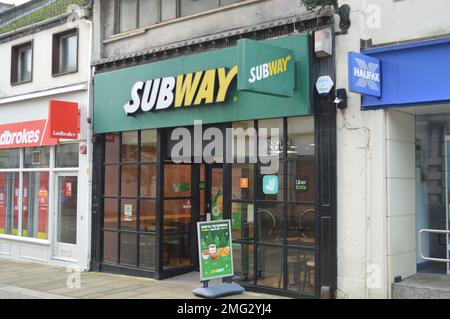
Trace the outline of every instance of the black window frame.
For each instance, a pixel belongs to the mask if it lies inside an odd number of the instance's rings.
[[[52,39],[52,77],[56,77],[65,75],[70,74],[77,73],[79,68],[79,28],[73,28],[65,31],[53,34]],[[76,37],[76,64],[75,68],[65,71],[61,71],[61,39],[68,37],[73,35],[77,36]]]
[[[11,58],[10,79],[10,85],[13,86],[33,82],[34,60],[34,41],[32,40],[11,47]],[[19,54],[21,50],[26,48],[30,48],[31,52],[31,70],[30,79],[26,80],[21,80],[19,72]]]

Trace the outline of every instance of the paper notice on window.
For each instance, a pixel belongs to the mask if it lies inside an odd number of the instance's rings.
[[[133,208],[133,206],[128,204],[124,205],[124,220],[125,222],[129,222],[132,221],[132,217],[133,213],[132,214]]]
[[[248,204],[247,209],[247,222],[250,223],[254,223],[254,205],[252,204]]]

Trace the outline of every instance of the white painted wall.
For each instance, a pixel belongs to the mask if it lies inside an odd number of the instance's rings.
[[[395,276],[408,277],[416,272],[415,174],[415,127],[414,116],[404,112],[394,111],[360,111],[361,104],[360,95],[349,92],[348,108],[344,112],[338,111],[337,119],[338,229],[338,298],[390,298],[392,281]],[[351,19],[352,25],[347,34],[336,37],[337,88],[348,88],[348,70],[347,55],[349,51],[360,52],[360,39],[371,40],[374,45],[380,45],[450,34],[450,27],[446,13],[450,11],[450,1],[444,0],[425,1],[417,0],[396,1],[392,0],[340,0],[339,4],[348,4],[352,7]],[[338,30],[339,16],[335,26]]]
[[[42,91],[89,81],[90,67],[90,49],[91,23],[85,20],[80,20],[70,24],[64,24],[8,42],[0,44],[0,99],[10,96],[22,95],[28,93]],[[53,35],[75,27],[79,28],[79,44],[78,51],[79,55],[78,64],[78,72],[60,76],[52,77],[52,39]],[[11,59],[11,48],[19,44],[27,42],[33,40],[33,82],[12,86],[10,83]]]
[[[53,99],[78,102],[80,111],[80,133],[78,141],[80,145],[87,144],[88,154],[79,156],[78,185],[78,245],[75,258],[77,266],[84,270],[88,270],[90,262],[91,236],[91,193],[92,171],[92,130],[87,121],[91,114],[90,101],[90,86],[92,39],[92,23],[82,19],[69,24],[65,24],[45,30],[8,42],[0,44],[0,124],[14,123],[48,118],[49,101]],[[55,248],[54,234],[55,228],[55,205],[49,205],[49,242],[28,240],[19,238],[6,238],[9,236],[0,236],[0,258],[20,259],[31,260],[51,264],[67,266],[72,264],[52,259]],[[78,72],[55,77],[52,76],[52,35],[75,27],[79,29],[78,63]],[[10,79],[11,47],[31,40],[34,42],[33,53],[33,81],[29,83],[11,86]],[[51,201],[56,191],[50,193]],[[64,94],[58,88],[63,88]]]

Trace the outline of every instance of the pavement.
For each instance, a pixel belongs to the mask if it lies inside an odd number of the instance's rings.
[[[152,279],[93,272],[74,272],[61,267],[56,267],[34,263],[0,260],[0,299],[123,299],[198,299],[192,294],[192,290],[200,286],[198,273],[191,273],[165,280],[157,281]],[[259,293],[245,292],[241,295],[226,297],[224,299],[279,299],[283,297]]]

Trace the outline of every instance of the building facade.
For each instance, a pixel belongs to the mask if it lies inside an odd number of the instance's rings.
[[[90,59],[92,30],[88,6],[84,1],[33,1],[3,12],[0,17],[0,54],[2,62],[0,88],[0,258],[34,261],[50,264],[74,267],[85,270],[89,269],[90,257],[90,237],[91,161],[92,147],[89,121]]]
[[[381,74],[381,78],[365,78],[373,81],[375,92],[367,94],[348,93],[348,108],[337,113],[338,239],[338,298],[399,298],[407,296],[395,290],[396,285],[405,279],[426,273],[441,274],[438,282],[446,282],[448,251],[448,174],[447,151],[449,82],[447,74],[449,70],[448,61],[443,57],[448,54],[450,29],[444,13],[450,9],[448,1],[381,1],[339,1],[340,5],[348,4],[351,9],[350,19],[352,24],[348,32],[336,37],[337,88],[350,89],[362,75],[354,72],[359,68]],[[351,65],[349,51],[364,54],[366,63]],[[426,293],[422,297],[439,296],[437,288]],[[370,69],[368,63],[374,63],[374,67]],[[364,79],[363,86],[368,85]],[[427,284],[433,286],[431,280]]]
[[[92,265],[94,270],[138,275],[162,279],[198,270],[196,222],[212,219],[231,219],[235,279],[248,289],[301,297],[333,297],[336,292],[336,229],[335,106],[331,95],[319,96],[315,89],[316,79],[324,74],[334,79],[334,60],[332,56],[318,58],[314,53],[314,31],[333,27],[333,12],[327,9],[309,12],[296,1],[284,0],[249,1],[117,1],[94,1],[94,40],[93,59],[95,67],[94,88],[94,159]],[[277,160],[277,169],[269,174],[263,170],[268,163],[264,158],[251,156],[263,149]],[[178,142],[190,141],[181,153]],[[211,141],[218,142],[212,153]]]

